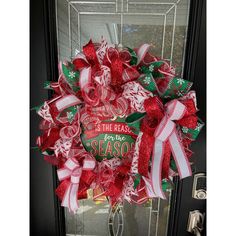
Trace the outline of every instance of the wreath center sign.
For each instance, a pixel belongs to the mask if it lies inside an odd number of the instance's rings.
[[[86,150],[92,154],[96,159],[96,160],[100,161],[104,158],[110,159],[114,157],[116,158],[120,158],[124,157],[130,153],[133,148],[137,135],[134,134],[129,127],[125,122],[125,119],[118,119],[114,121],[109,120],[99,123],[92,129],[84,129],[83,133],[81,137],[82,142]]]
[[[112,206],[127,201],[132,204],[141,204],[152,198],[166,198],[165,193],[175,175],[179,175],[181,179],[191,175],[190,159],[192,155],[190,145],[198,136],[203,124],[196,114],[198,110],[195,91],[191,90],[192,82],[176,76],[175,70],[168,61],[148,53],[150,45],[144,44],[134,49],[127,47],[120,48],[115,45],[110,45],[104,40],[95,44],[90,40],[72,60],[59,63],[59,76],[58,81],[45,81],[45,88],[53,91],[52,98],[36,108],[37,113],[43,118],[39,127],[42,133],[37,139],[37,146],[44,156],[45,161],[57,167],[57,173],[60,183],[56,190],[56,194],[62,202],[62,206],[68,207],[70,211],[76,212],[79,206],[79,200],[92,195],[94,202],[106,198]]]

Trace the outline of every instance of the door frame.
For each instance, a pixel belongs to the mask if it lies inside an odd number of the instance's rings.
[[[58,77],[58,61],[57,44],[56,21],[56,11],[55,0],[44,0],[38,1],[30,0],[30,15],[39,14],[37,7],[34,7],[36,4],[42,6],[41,15],[37,20],[44,24],[39,33],[43,35],[42,39],[44,40],[45,50],[45,56],[40,58],[36,58],[38,48],[32,45],[31,36],[30,39],[30,48],[31,54],[30,58],[31,62],[46,60],[46,72],[48,80],[56,81]],[[200,43],[201,29],[201,25],[205,23],[205,13],[203,9],[206,4],[206,0],[192,0],[190,3],[190,12],[189,19],[187,40],[185,58],[184,74],[183,78],[192,81],[196,80],[196,68],[202,58],[200,58],[198,52]],[[173,236],[178,235],[178,222],[177,220],[181,214],[181,207],[180,206],[184,198],[182,194],[183,185],[183,181],[179,181],[179,178],[174,178],[175,188],[172,192],[172,196],[170,210],[168,232],[168,236]],[[53,190],[50,194],[45,194],[46,201],[49,200],[55,203],[47,206],[50,211],[54,212],[55,222],[50,232],[50,235],[65,236],[66,233],[65,228],[65,219],[64,208],[60,206],[60,203]],[[30,184],[30,196],[34,195],[35,201],[30,203],[30,230],[33,235],[41,235],[42,231],[46,236],[43,225],[35,229],[35,225],[40,217],[45,218],[49,217],[48,212],[44,211],[39,212],[34,206],[35,202],[40,205],[40,197],[33,193],[33,185],[37,187],[41,192],[45,192],[45,189],[35,181],[31,179]],[[53,188],[55,189],[58,184],[58,181],[55,167],[42,169],[37,168],[30,160],[30,165],[31,173],[40,172],[40,175],[48,176],[52,176],[53,182]],[[37,27],[35,20],[30,22],[30,31],[33,32],[32,28]],[[34,79],[31,74],[30,82],[32,83]],[[30,64],[30,71],[35,69]],[[35,138],[31,135],[31,139],[34,143]],[[50,91],[48,96],[51,97]],[[33,158],[31,152],[31,159]],[[35,216],[34,220],[31,219]]]
[[[191,0],[190,6],[189,19],[186,48],[184,68],[183,78],[194,83],[192,88],[197,92],[198,107],[200,108],[199,115],[205,124],[206,120],[206,0]],[[186,232],[187,227],[188,215],[190,210],[199,210],[204,213],[206,213],[206,200],[199,200],[189,199],[189,193],[187,197],[184,193],[187,191],[188,193],[192,191],[193,180],[193,176],[190,176],[187,181],[182,181],[177,177],[174,178],[174,190],[172,191],[169,220],[168,224],[168,236],[174,236],[179,235],[183,236],[188,235],[193,235]],[[193,174],[201,172],[206,173],[206,125],[202,130],[197,140],[194,144],[194,150],[196,149],[200,150],[197,154],[198,162],[194,164]],[[206,235],[205,227],[206,225],[206,220],[204,223],[204,229],[201,235]],[[185,206],[185,202],[188,202],[192,207]],[[198,70],[200,67],[201,71]]]

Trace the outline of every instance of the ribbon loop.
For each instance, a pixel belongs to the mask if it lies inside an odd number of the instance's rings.
[[[67,108],[81,103],[80,99],[79,99],[74,95],[67,95],[56,101],[55,105],[59,112],[60,112]]]
[[[175,127],[175,123],[171,120],[165,116],[160,123],[158,127],[157,127],[155,131],[154,136],[155,137],[160,140],[164,142],[167,140],[173,131]]]
[[[185,105],[180,102],[176,99],[172,100],[171,102],[167,103],[166,107],[167,113],[169,117],[170,120],[177,120],[181,119],[184,115],[186,111],[186,109]]]
[[[175,127],[176,127],[174,120],[178,120],[182,118],[186,112],[186,108],[184,104],[183,104],[176,99],[166,104],[166,113],[160,123],[157,127],[154,133],[155,140],[152,157],[151,184],[152,182],[153,191],[157,197],[165,198],[162,188],[161,181],[162,181],[161,176],[162,164],[164,156],[164,150],[165,142],[169,140],[171,150],[177,166],[180,177],[181,178],[187,177],[191,175],[191,171],[189,163],[185,152],[181,142],[180,141]]]
[[[71,183],[75,184],[79,184],[81,175],[82,173],[82,168],[79,167],[73,171],[71,177]]]
[[[57,171],[58,177],[60,181],[70,177],[70,183],[63,198],[62,205],[62,206],[67,207],[72,211],[75,212],[78,208],[77,196],[77,192],[79,187],[80,180],[82,173],[83,169],[87,170],[91,170],[95,168],[95,161],[91,158],[86,158],[86,156],[83,162],[83,167],[81,166],[75,158],[70,158],[65,162],[64,167],[58,170]]]
[[[72,171],[77,167],[79,166],[79,165],[76,159],[72,158],[69,158],[65,163],[65,167]]]

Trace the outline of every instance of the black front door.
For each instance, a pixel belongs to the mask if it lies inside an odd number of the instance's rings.
[[[30,67],[31,73],[31,107],[39,104],[49,96],[42,88],[43,82],[47,80],[57,80],[57,66],[58,60],[68,59],[73,56],[90,37],[98,41],[101,35],[105,36],[111,43],[121,43],[135,48],[144,41],[153,45],[154,53],[171,60],[178,69],[178,73],[185,79],[193,81],[198,98],[199,115],[205,123],[205,95],[205,2],[201,0],[197,1],[184,0],[148,1],[90,1],[42,0],[40,1],[31,1],[30,18],[31,62]],[[62,209],[54,193],[57,182],[55,170],[44,162],[42,156],[35,151],[31,149],[31,235],[116,235],[118,218],[121,226],[123,235],[173,235],[181,236],[194,234],[187,232],[189,216],[198,213],[205,213],[206,200],[205,183],[206,164],[205,159],[205,127],[192,147],[194,154],[193,176],[183,180],[175,179],[175,189],[168,192],[168,201],[153,200],[142,206],[135,206],[125,205],[115,214],[111,213],[106,202],[97,206],[90,200],[81,200],[80,209],[74,216],[66,210]],[[35,145],[39,120],[36,114],[31,112],[31,146]],[[203,229],[202,235],[206,235]]]

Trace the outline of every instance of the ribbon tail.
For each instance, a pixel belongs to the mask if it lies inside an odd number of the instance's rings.
[[[71,185],[73,184],[70,184],[67,189],[63,197],[63,199],[61,205],[61,206],[66,207],[70,206],[69,205],[69,196],[71,189]]]
[[[154,148],[152,158],[152,163],[151,178],[151,182],[153,189],[153,190],[156,195],[156,197],[159,197],[163,199],[166,199],[166,197],[162,189],[162,180],[161,176],[162,172],[162,164],[164,156],[164,143],[161,141],[157,139],[156,139],[154,144]]]
[[[76,212],[76,211],[79,207],[77,197],[77,193],[79,185],[80,184],[71,184],[70,192],[69,197],[69,208],[72,212]]]
[[[144,177],[142,177],[145,183],[145,186],[146,192],[149,198],[153,198],[156,197],[156,194],[154,193],[152,185],[150,180],[147,178],[143,176]]]
[[[73,184],[71,183],[67,189],[65,194],[63,198],[61,206],[66,207],[68,207],[70,211],[75,213],[79,206],[78,207],[77,193],[79,185],[80,184]]]
[[[173,131],[169,138],[169,141],[172,152],[174,158],[178,169],[179,175],[181,179],[192,175],[192,173],[190,165],[187,157],[183,147],[178,137],[176,130]]]

